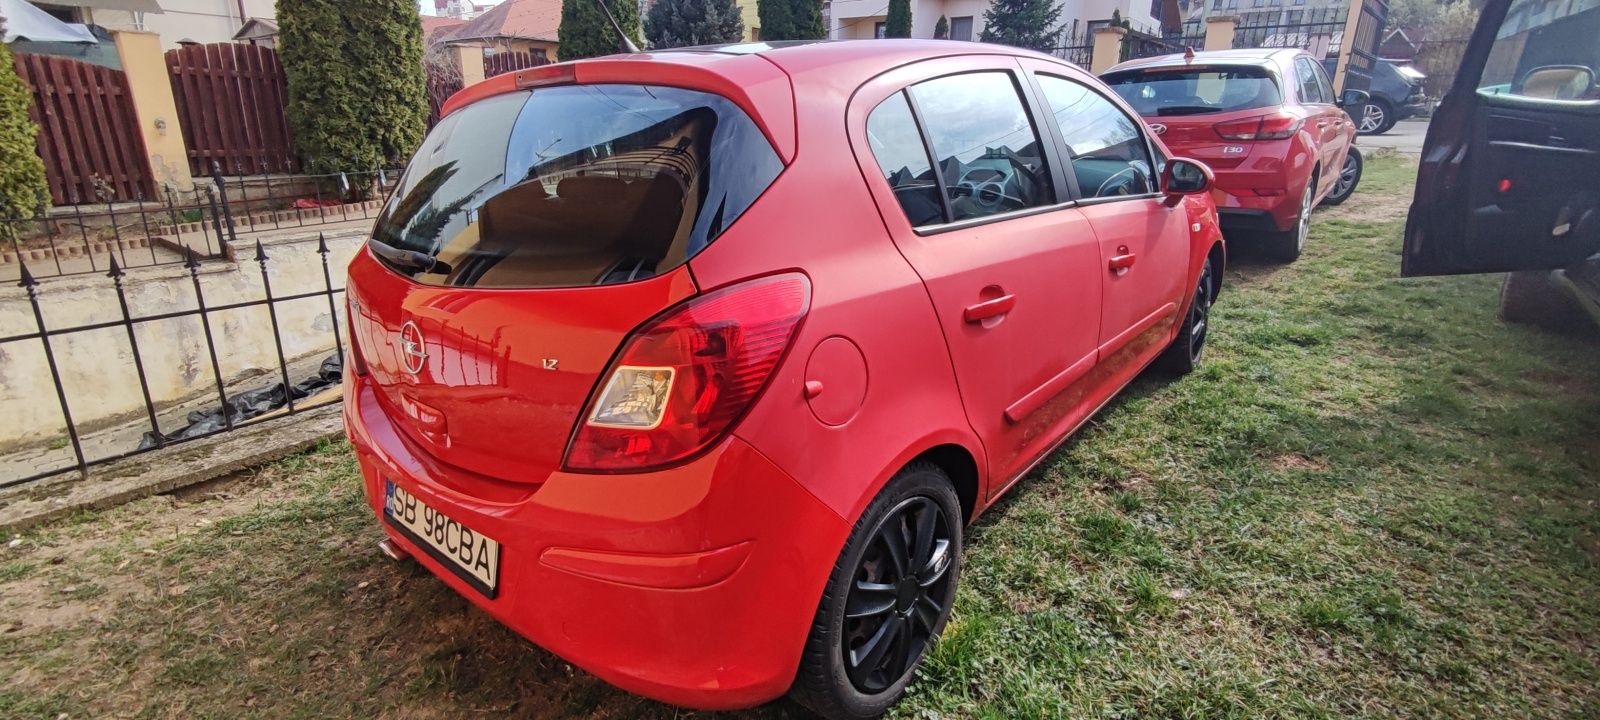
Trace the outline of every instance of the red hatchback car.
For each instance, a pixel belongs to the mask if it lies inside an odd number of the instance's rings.
[[[1268,254],[1282,261],[1297,260],[1306,242],[1312,209],[1319,203],[1338,204],[1354,192],[1362,171],[1362,158],[1353,146],[1358,130],[1336,97],[1324,67],[1311,55],[1298,49],[1241,49],[1155,57],[1124,62],[1104,73],[1101,79],[1131,105],[1174,152],[1203,161],[1216,172],[1215,198],[1225,233],[1259,235]],[[1352,90],[1350,104],[1359,108],[1366,102],[1366,93]]]
[[[352,371],[344,387],[346,425],[390,556],[409,555],[512,629],[617,686],[671,703],[716,709],[755,705],[789,692],[826,717],[873,717],[896,700],[952,610],[964,526],[1154,360],[1182,372],[1198,361],[1222,276],[1223,246],[1204,165],[1171,157],[1123,102],[1087,73],[1048,57],[990,44],[862,41],[785,46],[743,45],[607,57],[504,74],[458,93],[414,157],[348,274]]]

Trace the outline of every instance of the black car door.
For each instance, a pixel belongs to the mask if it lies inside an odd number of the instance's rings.
[[[1407,221],[1402,268],[1404,276],[1552,269],[1571,266],[1600,251],[1600,87],[1600,3],[1571,0],[1487,0],[1457,77],[1435,114],[1426,137],[1414,199]]]

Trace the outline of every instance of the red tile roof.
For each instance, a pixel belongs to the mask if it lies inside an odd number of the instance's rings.
[[[556,42],[561,16],[562,0],[505,0],[452,33],[449,40],[456,41],[501,38],[529,39]]]
[[[468,21],[452,18],[422,15],[421,20],[425,45],[431,45],[449,40],[454,36],[456,30],[466,25]]]

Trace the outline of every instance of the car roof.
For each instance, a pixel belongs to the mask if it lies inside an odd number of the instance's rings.
[[[1186,65],[1249,65],[1265,67],[1281,67],[1295,57],[1309,54],[1299,48],[1247,48],[1238,49],[1195,52],[1191,60],[1186,54],[1170,54],[1127,61],[1111,67],[1107,73],[1140,68],[1180,67]]]
[[[1038,52],[1001,44],[943,40],[877,39],[873,40],[835,40],[763,41],[687,47],[647,52],[646,56],[677,59],[684,55],[699,55],[705,64],[715,65],[718,57],[756,55],[792,73],[826,68],[847,78],[863,81],[893,67],[921,60],[960,55],[999,55],[1037,58],[1062,63],[1066,61]]]

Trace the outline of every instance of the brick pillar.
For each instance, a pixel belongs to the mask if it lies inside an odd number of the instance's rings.
[[[483,48],[474,46],[451,46],[449,49],[458,68],[460,68],[462,79],[462,86],[467,87],[485,79],[484,55]]]
[[[171,81],[158,34],[144,31],[118,30],[111,33],[129,88],[133,107],[153,178],[158,185],[171,185],[180,190],[192,189],[192,181],[187,152],[172,90]]]
[[[1092,51],[1090,67],[1091,72],[1097,74],[1104,72],[1117,64],[1120,60],[1122,41],[1128,30],[1118,27],[1102,27],[1095,30],[1093,34]]]
[[[1238,16],[1214,16],[1206,20],[1203,50],[1207,51],[1226,50],[1232,49],[1235,32],[1239,20]]]

